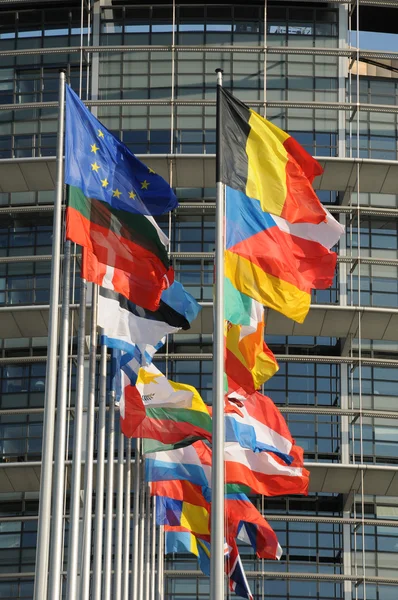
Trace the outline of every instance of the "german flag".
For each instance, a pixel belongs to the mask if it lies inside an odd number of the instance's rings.
[[[283,218],[290,223],[307,223],[318,224],[326,220],[326,213],[312,186],[313,179],[322,173],[322,167],[295,139],[248,107],[233,96],[219,85],[219,108],[221,115],[220,140],[221,144],[220,169],[221,182],[253,199],[258,200],[263,211]]]

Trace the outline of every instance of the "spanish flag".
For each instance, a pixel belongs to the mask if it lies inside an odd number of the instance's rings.
[[[322,173],[322,167],[296,140],[238,100],[221,86],[219,92],[221,116],[220,138],[221,144],[221,155],[220,176],[223,183],[253,199],[258,200],[263,211],[280,217],[291,223],[310,223],[317,224],[326,220],[326,213],[312,186],[313,179]]]

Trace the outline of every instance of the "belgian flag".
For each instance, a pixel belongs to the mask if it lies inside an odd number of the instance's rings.
[[[326,221],[326,214],[312,186],[313,179],[322,173],[322,167],[295,139],[248,107],[229,93],[226,89],[219,86],[221,119],[220,136],[220,178],[223,183],[253,199],[258,200],[263,211],[282,218],[291,223],[309,223],[316,224]]]

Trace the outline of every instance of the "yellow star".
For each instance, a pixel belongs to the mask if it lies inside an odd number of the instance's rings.
[[[152,174],[156,174],[154,170],[152,168],[148,168],[148,172]]]
[[[121,192],[117,189],[113,191],[113,197],[115,197],[119,198],[121,196]]]
[[[145,180],[141,183],[141,189],[143,189],[147,190],[150,184],[150,183]]]
[[[106,188],[107,187],[109,183],[107,179],[106,178],[102,180],[101,179],[102,187]]]
[[[99,147],[97,147],[95,143],[92,145],[91,146],[91,152],[95,153],[96,155],[96,153],[99,149]]]
[[[104,138],[104,136],[103,132],[99,129],[98,130],[98,137],[103,138]]]
[[[154,381],[162,374],[156,373],[151,373],[142,368],[141,368],[139,372],[138,380],[137,383],[141,383],[145,385],[147,385],[151,383],[157,384],[160,382]]]
[[[129,198],[134,199],[136,197],[136,193],[134,191],[130,191],[129,194]]]
[[[92,170],[96,172],[100,169],[100,166],[95,162],[96,163],[92,163],[91,166]]]

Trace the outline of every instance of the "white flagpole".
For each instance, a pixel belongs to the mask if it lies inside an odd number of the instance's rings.
[[[134,482],[133,505],[133,528],[132,551],[132,561],[131,584],[131,600],[140,600],[138,594],[138,583],[141,575],[138,570],[139,560],[138,562],[139,544],[140,503],[141,479],[141,468],[140,464],[141,458],[141,440],[137,438],[136,441],[134,468]]]
[[[144,596],[145,600],[150,600],[150,580],[151,558],[151,504],[150,487],[147,483],[145,487],[146,491],[146,498],[145,521],[145,594]]]
[[[144,574],[144,555],[145,541],[144,537],[145,533],[145,474],[144,469],[145,461],[142,459],[141,468],[140,511],[139,512],[139,539],[138,562],[138,569],[137,573],[138,577],[138,599],[143,600],[144,596],[145,583]]]
[[[151,591],[150,600],[155,600],[156,582],[156,496],[152,496],[152,517],[151,528],[152,526],[151,535]]]
[[[71,241],[66,241],[64,247],[63,274],[63,288],[62,309],[60,333],[60,351],[58,373],[58,392],[55,441],[54,480],[53,514],[51,542],[50,568],[48,592],[49,599],[61,597],[61,580],[64,520],[63,519],[64,509],[65,475],[66,423],[67,389],[68,383],[68,351],[69,329],[69,305],[70,283]]]
[[[106,407],[107,385],[107,345],[101,345],[99,396],[98,436],[97,462],[95,518],[93,580],[93,585],[92,600],[101,600],[102,580],[103,535],[104,523],[104,485],[105,463],[105,445],[106,423]]]
[[[119,435],[118,452],[118,458],[117,469],[118,475],[116,507],[115,536],[115,547],[114,551],[115,557],[114,582],[114,591],[112,596],[114,600],[121,600],[122,580],[122,560],[123,538],[122,534],[123,520],[123,507],[124,461],[124,436],[121,431]]]
[[[164,596],[164,527],[162,524],[158,529],[158,559],[157,582],[157,600],[163,600]]]
[[[84,391],[84,371],[85,349],[85,323],[87,282],[82,278],[81,283],[79,316],[76,385],[75,408],[73,452],[70,499],[70,518],[68,548],[67,579],[67,585],[66,600],[75,600],[77,597],[77,577],[79,557],[79,540],[80,506],[81,464],[82,442],[83,405]]]
[[[110,600],[111,596],[112,568],[112,543],[113,521],[113,496],[114,474],[114,433],[115,410],[114,398],[112,394],[110,401],[108,420],[109,424],[108,437],[107,471],[106,494],[105,536],[104,553],[103,580],[103,600]]]
[[[221,102],[222,70],[217,68],[217,130],[216,141],[217,147],[216,166],[217,170],[216,177],[216,280],[214,316],[214,330],[213,353],[214,357],[213,410],[212,459],[212,496],[211,529],[210,590],[210,600],[223,600],[225,595],[224,566],[224,411],[224,272],[224,208],[225,194],[220,172],[221,160],[221,145],[220,141],[221,129]]]
[[[84,484],[83,538],[82,553],[81,565],[82,563],[80,594],[80,600],[89,600],[91,561],[92,523],[93,472],[94,432],[95,426],[96,368],[97,334],[98,285],[92,284],[91,322],[90,341],[89,364],[89,386],[88,399],[87,422],[87,441],[85,461]]]
[[[51,517],[52,476],[55,420],[56,388],[58,331],[58,315],[60,267],[61,227],[63,182],[63,161],[65,98],[65,71],[61,69],[59,79],[59,108],[57,146],[57,165],[56,190],[54,202],[52,258],[51,267],[49,317],[48,328],[48,342],[44,410],[41,475],[39,504],[37,547],[35,574],[34,600],[45,600],[47,593],[47,586]]]
[[[131,438],[127,438],[126,449],[125,485],[125,493],[124,520],[123,543],[123,566],[122,589],[122,600],[129,600],[129,588],[130,544],[131,512]]]

